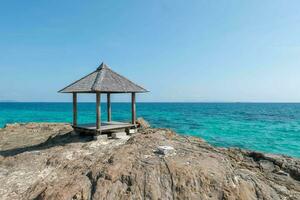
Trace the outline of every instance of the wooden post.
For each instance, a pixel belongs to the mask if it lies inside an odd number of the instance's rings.
[[[132,93],[132,106],[131,104],[132,112],[132,124],[135,124],[136,120],[136,98],[135,93]]]
[[[77,93],[73,93],[73,126],[77,126]]]
[[[109,93],[107,93],[107,121],[110,122],[111,120],[111,94]]]
[[[96,127],[97,131],[99,131],[101,126],[101,93],[98,93],[97,91],[96,96]]]

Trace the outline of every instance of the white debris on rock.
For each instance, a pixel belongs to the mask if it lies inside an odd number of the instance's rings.
[[[171,146],[158,146],[157,151],[158,154],[167,155],[172,155],[176,153],[174,148]]]

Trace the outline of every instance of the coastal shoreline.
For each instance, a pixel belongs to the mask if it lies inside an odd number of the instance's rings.
[[[286,156],[266,154],[234,148],[218,148],[210,145],[200,138],[179,135],[167,129],[140,128],[137,134],[122,139],[95,140],[91,137],[81,136],[73,132],[71,125],[60,123],[29,123],[27,124],[14,124],[0,130],[0,144],[1,150],[0,165],[1,171],[0,180],[3,184],[0,188],[0,196],[4,199],[72,199],[142,199],[146,197],[150,199],[174,199],[179,198],[222,199],[259,199],[263,198],[270,199],[300,199],[300,160]],[[161,154],[156,152],[159,148],[165,146],[175,149],[172,153]]]

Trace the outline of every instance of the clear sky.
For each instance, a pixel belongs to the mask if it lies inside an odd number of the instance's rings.
[[[57,93],[57,91],[73,81],[93,71],[103,60],[114,70],[145,87],[150,93],[137,96],[140,101],[206,101],[289,102],[300,102],[300,1],[268,0],[253,0],[249,1],[231,0],[187,0],[117,1],[113,0],[81,1],[72,0],[66,1],[0,0],[0,100],[35,101],[71,101],[71,95]],[[93,101],[94,97],[82,96],[81,101]],[[126,97],[113,97],[118,101],[130,99]]]

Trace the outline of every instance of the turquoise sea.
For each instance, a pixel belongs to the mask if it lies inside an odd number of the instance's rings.
[[[300,157],[300,104],[245,103],[137,103],[137,113],[138,117],[143,117],[151,123],[155,127],[163,127],[170,128],[181,134],[191,135],[201,137],[213,145],[225,147],[237,147],[265,152],[284,154],[296,157]],[[72,118],[72,103],[0,103],[0,127],[3,127],[6,123],[23,122],[71,122]],[[95,118],[95,103],[79,103],[78,107],[79,113],[78,119],[80,123],[94,122]],[[112,110],[113,120],[129,121],[131,116],[129,103],[112,103]],[[106,105],[102,104],[103,120],[106,118]]]

